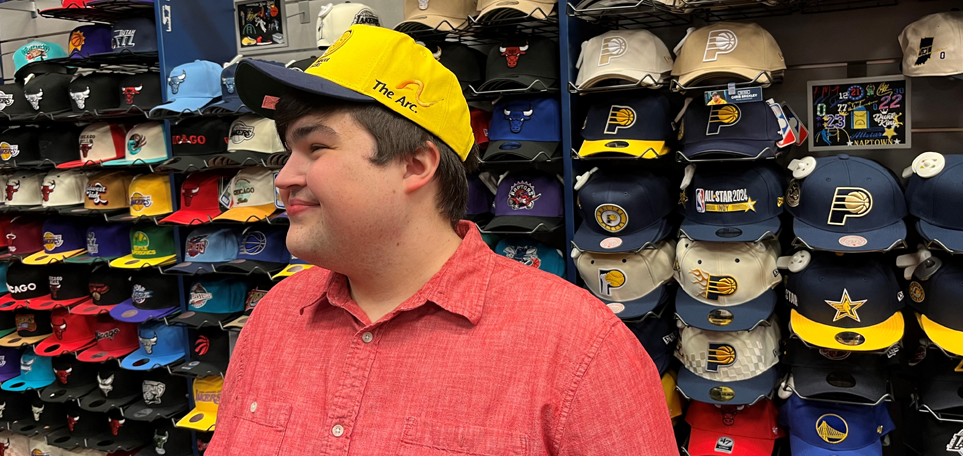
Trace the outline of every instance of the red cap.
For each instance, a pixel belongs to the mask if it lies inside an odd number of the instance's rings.
[[[88,8],[87,3],[90,0],[62,0],[61,7],[57,8],[52,8],[41,10],[41,13],[47,13],[61,10],[65,9],[76,8]]]
[[[8,250],[8,254],[0,255],[0,258],[8,258],[14,255],[26,256],[44,250],[43,241],[43,220],[41,219],[18,217],[12,221],[3,233]]]
[[[139,348],[140,344],[137,331],[137,325],[133,323],[127,323],[116,321],[106,314],[97,316],[92,325],[96,342],[94,346],[78,354],[77,359],[83,362],[100,362],[122,357],[133,352]]]
[[[5,235],[10,233],[11,219],[7,216],[0,216],[0,248],[10,246],[11,240]]]
[[[491,122],[492,114],[490,111],[485,111],[480,109],[472,108],[470,110],[471,126],[473,130],[475,141],[482,150],[486,149],[489,141],[488,134],[489,126]]]
[[[35,351],[38,356],[57,356],[69,352],[75,352],[93,345],[95,341],[94,336],[87,317],[70,313],[64,308],[57,308],[52,311],[51,318],[51,324],[53,331],[53,335],[49,337],[36,346]]]
[[[180,193],[181,209],[161,220],[160,223],[174,223],[184,225],[194,225],[208,223],[215,217],[222,213],[219,200],[224,179],[230,176],[223,171],[206,171],[191,173],[182,184]]]
[[[113,157],[105,159],[92,160],[87,158],[87,149],[83,149],[81,145],[78,145],[78,149],[81,159],[57,165],[56,169],[67,169],[98,165],[102,163],[126,158],[126,128],[124,125],[111,123],[109,126],[114,153]]]
[[[721,455],[742,456],[756,456],[772,454],[775,440],[784,436],[784,431],[777,424],[778,412],[771,400],[763,400],[751,406],[717,405],[692,401],[684,419],[692,426],[687,452],[692,456],[717,456]]]

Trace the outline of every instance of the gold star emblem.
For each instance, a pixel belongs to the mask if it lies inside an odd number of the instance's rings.
[[[756,201],[754,201],[750,198],[749,198],[746,204],[746,208],[745,212],[751,211],[755,212],[755,207]]]
[[[851,301],[848,290],[844,289],[841,299],[838,301],[825,300],[825,302],[836,310],[836,314],[833,320],[834,322],[847,317],[859,322],[861,322],[856,310],[866,303],[868,300]]]

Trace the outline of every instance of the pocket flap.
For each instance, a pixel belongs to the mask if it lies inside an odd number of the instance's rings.
[[[465,454],[490,456],[511,455],[517,455],[526,456],[530,454],[529,437],[525,434],[478,426],[454,423],[446,423],[421,419],[407,416],[402,441],[405,443]]]

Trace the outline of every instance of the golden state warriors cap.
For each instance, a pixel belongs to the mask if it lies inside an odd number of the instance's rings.
[[[794,395],[779,409],[779,423],[789,428],[791,454],[813,456],[867,456],[884,454],[880,438],[893,430],[895,426],[889,414],[888,407],[885,403],[873,406],[822,401],[811,401],[802,399]]]
[[[671,71],[673,66],[673,59],[667,47],[657,36],[646,30],[617,30],[607,32],[584,42],[576,66],[579,70],[575,85],[580,89],[610,84],[639,84],[643,86],[655,86],[663,82]]]
[[[675,240],[665,240],[660,242],[656,248],[642,249],[634,252],[616,253],[600,253],[575,251],[575,264],[586,286],[595,296],[601,300],[618,316],[623,319],[629,319],[641,317],[653,311],[666,300],[667,282],[671,281],[673,274],[672,266],[675,253]]]
[[[904,75],[913,77],[928,76],[953,76],[963,78],[963,11],[948,11],[928,15],[906,26],[898,38],[903,51],[902,70]]]
[[[676,49],[677,56],[671,74],[682,87],[690,87],[704,80],[736,76],[741,79],[766,83],[774,82],[775,78],[772,74],[785,70],[786,66],[780,47],[771,34],[760,26],[753,23],[718,22],[698,29],[687,35]]]
[[[286,93],[311,93],[351,102],[366,103],[377,102],[429,131],[448,145],[464,160],[474,145],[469,109],[456,76],[435,59],[431,51],[404,34],[383,28],[366,25],[354,25],[303,73],[268,63],[245,59],[239,63],[235,79],[238,92],[244,104],[260,115],[273,119],[277,102]]]

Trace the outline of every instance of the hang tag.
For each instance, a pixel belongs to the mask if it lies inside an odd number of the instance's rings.
[[[801,146],[807,139],[809,135],[808,129],[805,124],[799,116],[797,116],[790,106],[785,102],[780,103],[780,104],[787,119],[790,127],[796,135],[796,145]]]
[[[598,171],[598,167],[593,167],[592,169],[582,174],[583,175],[576,176],[576,182],[573,188],[576,191],[580,190],[585,184],[588,180],[591,175]]]
[[[233,178],[228,185],[221,193],[219,200],[220,204],[224,207],[228,209],[233,208],[233,203],[232,190],[234,187],[234,183]]]
[[[725,104],[734,104],[754,102],[758,102],[763,100],[762,87],[735,88],[734,84],[729,86],[728,90],[705,91],[704,95],[706,106]]]
[[[796,142],[796,137],[792,130],[789,127],[789,123],[781,107],[771,99],[765,100],[769,105],[778,122],[779,133],[780,133],[783,139],[777,142],[777,146],[780,148],[788,147]]]
[[[696,165],[690,164],[685,167],[684,172],[684,176],[680,186],[680,190],[685,191],[690,184],[694,175],[696,169]]]

